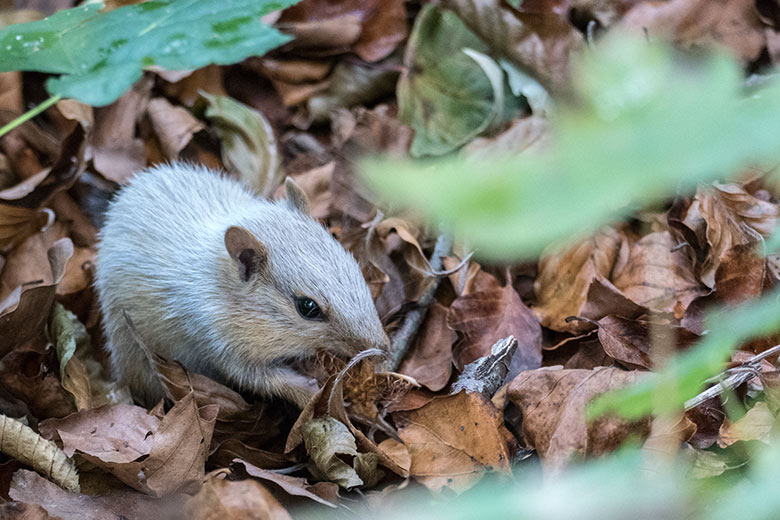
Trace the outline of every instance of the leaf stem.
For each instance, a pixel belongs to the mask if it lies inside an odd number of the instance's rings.
[[[1,137],[39,114],[62,99],[61,93],[48,98],[46,101],[22,114],[0,128],[0,137]]]

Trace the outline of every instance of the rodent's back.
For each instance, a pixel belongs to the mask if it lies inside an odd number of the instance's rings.
[[[137,175],[109,207],[97,259],[96,283],[114,372],[148,403],[160,397],[160,388],[145,357],[132,339],[122,311],[126,311],[151,351],[184,364],[188,369],[262,392],[275,390],[257,379],[268,373],[267,366],[306,355],[314,348],[361,350],[353,345],[376,346],[387,341],[355,260],[315,221],[283,204],[258,199],[240,184],[201,167],[176,163],[153,168]],[[244,285],[238,278],[238,271],[225,250],[225,231],[235,225],[248,229],[269,252],[267,276]],[[291,304],[297,293],[312,296],[329,310],[328,321],[321,323],[302,322]]]

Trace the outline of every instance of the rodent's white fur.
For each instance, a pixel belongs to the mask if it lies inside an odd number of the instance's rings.
[[[313,392],[311,381],[289,368],[290,361],[312,355],[319,348],[348,356],[370,347],[386,348],[387,340],[368,289],[354,258],[318,223],[286,201],[273,202],[257,198],[243,185],[206,168],[180,162],[153,167],[137,174],[110,205],[97,256],[96,284],[114,374],[143,402],[150,405],[162,398],[162,388],[142,351],[133,340],[122,312],[124,308],[149,349],[165,358],[178,361],[191,371],[202,373],[241,390],[283,397],[302,406]],[[237,262],[228,256],[223,235],[230,226],[241,226],[250,231],[268,250],[267,269],[245,282],[240,279]],[[296,311],[293,297],[306,296],[314,299],[328,316],[325,321],[304,320]]]

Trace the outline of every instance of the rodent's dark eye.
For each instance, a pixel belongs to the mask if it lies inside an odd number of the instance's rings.
[[[310,298],[306,297],[297,297],[295,300],[296,308],[299,314],[305,319],[314,320],[322,319],[324,316],[322,310],[316,302]]]

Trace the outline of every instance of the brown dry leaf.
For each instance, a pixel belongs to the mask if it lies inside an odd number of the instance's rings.
[[[250,404],[237,392],[203,375],[189,372],[178,363],[168,361],[154,355],[155,367],[162,382],[174,402],[178,402],[194,393],[196,403],[199,408],[216,404],[218,408],[213,436],[214,446],[218,452],[222,443],[228,440],[247,442],[256,446],[279,433],[271,417],[265,414],[262,404]]]
[[[47,254],[51,278],[51,283],[28,288],[18,287],[0,303],[0,337],[11,338],[0,343],[0,356],[37,335],[41,334],[55,296],[56,286],[62,279],[65,273],[67,264],[73,253],[73,245],[69,239],[64,238],[57,241],[48,249]]]
[[[762,258],[758,255],[754,244],[740,244],[726,250],[715,273],[714,294],[718,301],[730,305],[735,305],[745,301],[759,298],[765,285],[767,273],[767,259]]]
[[[508,2],[497,0],[439,0],[438,5],[454,11],[463,22],[495,51],[506,56],[527,69],[553,92],[568,90],[570,75],[570,57],[584,47],[584,38],[568,21],[565,17],[551,9],[526,12],[510,7]]]
[[[187,110],[180,106],[174,106],[166,99],[162,97],[156,97],[149,100],[147,112],[162,149],[167,159],[172,160],[178,159],[181,152],[189,143],[192,139],[194,134],[204,129],[204,125]]]
[[[184,77],[174,82],[165,83],[162,87],[165,95],[170,98],[176,99],[185,107],[193,107],[201,97],[201,92],[205,92],[209,94],[222,96],[228,93],[224,90],[223,67],[216,65],[210,65],[193,71]],[[158,74],[165,73],[161,71],[154,71]]]
[[[164,500],[155,499],[134,491],[114,491],[102,496],[95,497],[84,494],[72,494],[65,491],[31,471],[20,470],[15,473],[9,494],[15,500],[31,504],[37,504],[50,511],[56,513],[57,518],[64,520],[104,520],[108,518],[148,519],[161,518],[172,520],[185,520],[181,514],[181,510],[184,500],[188,498],[185,494],[168,497]]]
[[[345,0],[305,0],[284,11],[278,23],[279,28],[287,28],[287,24],[296,24],[291,27],[295,35],[300,39],[299,32],[295,30],[295,25],[314,22],[314,26],[322,26],[347,16],[356,23],[357,33],[353,41],[326,40],[322,42],[313,41],[292,43],[315,48],[322,55],[328,47],[343,51],[343,46],[350,45],[352,50],[365,61],[370,62],[377,61],[389,55],[406,36],[406,13],[404,0],[373,0],[367,1]]]
[[[649,368],[653,365],[652,352],[652,343],[650,335],[652,327],[659,327],[666,330],[665,335],[674,335],[677,348],[686,348],[698,340],[699,336],[682,327],[671,326],[667,323],[652,323],[645,319],[639,319],[633,320],[613,315],[609,315],[598,321],[598,337],[605,352],[613,358],[629,368]]]
[[[222,442],[212,441],[212,445],[211,452],[208,458],[209,465],[216,467],[228,467],[234,459],[240,459],[259,468],[270,469],[278,469],[288,467],[290,462],[286,456],[280,453],[272,452],[249,446],[235,438],[229,438]],[[217,433],[215,427],[215,439]]]
[[[635,242],[623,241],[610,278],[615,287],[637,304],[658,312],[672,313],[678,318],[683,316],[689,304],[696,298],[710,292],[697,281],[694,272],[694,261],[688,248],[675,248],[677,243],[669,231],[652,232]]]
[[[510,473],[510,452],[503,432],[503,416],[492,402],[481,394],[461,392],[454,395],[438,397],[415,411],[394,413],[394,418],[399,429],[398,433],[406,446],[411,460],[409,474],[434,492],[441,492],[444,488],[460,493],[475,485],[487,472]]]
[[[87,133],[94,127],[94,114],[93,107],[80,102],[74,99],[64,99],[57,102],[56,106],[64,118],[75,121],[81,125]]]
[[[476,138],[462,149],[465,154],[474,157],[483,157],[502,156],[512,154],[533,153],[548,147],[551,143],[550,126],[547,119],[537,116],[531,116],[513,120],[509,128],[497,135],[489,138],[484,137]]]
[[[699,277],[705,285],[712,288],[715,284],[715,274],[726,252],[734,246],[752,243],[771,234],[775,228],[780,211],[777,205],[754,197],[737,184],[716,184],[712,186],[700,186],[684,216],[683,223],[698,237],[706,238],[706,243],[690,244],[707,254],[700,266]]]
[[[184,510],[185,517],[198,520],[291,520],[291,516],[265,488],[254,480],[231,481],[219,478],[211,478],[206,481],[197,494],[187,501]]]
[[[363,107],[356,107],[349,111],[345,109],[336,110],[332,116],[332,123],[334,146],[340,148],[349,145],[364,153],[381,153],[393,158],[404,158],[408,156],[408,152],[414,135],[410,127],[402,124],[398,121],[397,107],[384,104],[380,104],[371,109]]]
[[[615,263],[623,238],[615,229],[608,228],[565,250],[549,249],[543,254],[539,262],[539,273],[534,285],[537,302],[533,309],[542,326],[558,331],[579,334],[592,328],[590,324],[580,321],[565,322],[568,316],[580,316],[592,319],[599,319],[604,316],[594,316],[587,313],[585,308],[589,298],[589,291],[594,282],[600,281],[605,285]]]
[[[588,424],[586,418],[586,407],[593,398],[610,390],[623,387],[640,379],[643,374],[637,371],[626,371],[615,368],[604,368],[593,370],[571,370],[547,367],[519,374],[509,386],[509,397],[520,409],[523,415],[523,434],[526,442],[537,450],[547,471],[557,472],[572,462],[587,456],[597,456],[613,451],[630,435],[646,436],[649,431],[649,420],[631,423],[613,416],[604,416]]]
[[[305,497],[318,503],[332,507],[336,507],[339,497],[339,488],[337,484],[326,482],[322,482],[312,485],[303,478],[286,475],[262,469],[242,460],[237,459],[234,464],[241,464],[249,475],[277,485],[289,495]]]
[[[13,350],[2,358],[0,365],[0,387],[9,394],[26,405],[33,417],[62,417],[75,412],[73,397],[63,388],[59,379],[56,375],[58,372],[57,361],[52,351],[42,354],[35,350],[27,350],[28,346],[38,350],[43,350],[48,342],[44,335],[43,323],[38,332],[37,341],[31,341],[21,349]]]
[[[459,297],[452,303],[447,320],[447,325],[454,330],[460,332],[464,338],[464,342],[457,347],[453,353],[455,362],[459,368],[480,358],[491,354],[491,348],[499,339],[512,335],[519,343],[512,361],[512,370],[517,371],[541,367],[541,327],[535,315],[521,300],[514,288],[507,286],[497,290],[475,292]]]
[[[457,334],[447,325],[448,309],[439,303],[434,301],[427,314],[423,325],[400,366],[398,371],[413,378],[420,384],[435,392],[444,388],[448,383],[452,373],[453,365],[453,358],[452,347],[457,339]]]
[[[268,57],[261,58],[249,58],[245,64],[250,68],[262,73],[270,78],[281,82],[294,84],[318,82],[324,80],[332,68],[333,63],[332,59],[318,60],[285,59],[281,60]]]
[[[757,402],[753,407],[749,409],[745,415],[733,423],[727,419],[722,424],[718,441],[719,447],[726,447],[740,441],[753,441],[757,440],[769,444],[778,430],[778,423],[777,419],[770,410],[766,402]]]
[[[754,0],[727,0],[715,2],[708,0],[671,0],[666,2],[640,2],[627,13],[618,25],[629,28],[644,34],[649,34],[651,38],[667,37],[686,47],[698,47],[715,44],[728,46],[743,62],[751,62],[759,56],[765,44],[764,27],[757,15]]]
[[[76,452],[94,464],[105,469],[133,488],[153,496],[162,496],[198,482],[203,478],[205,462],[212,435],[218,409],[216,405],[197,407],[193,392],[176,404],[159,422],[143,408],[127,405],[112,405],[76,413],[56,422],[44,422],[48,431],[56,430],[67,454]]]
[[[0,451],[24,464],[28,465],[65,490],[72,492],[79,492],[79,478],[74,462],[54,443],[43,438],[29,427],[19,421],[0,414]]]
[[[0,518],[7,520],[56,520],[60,517],[49,516],[45,509],[39,505],[18,502],[0,503]]]
[[[0,111],[9,112],[15,116],[21,114],[24,104],[22,92],[22,71],[0,72]]]
[[[22,207],[16,207],[0,203],[0,253],[10,251],[28,237],[44,229],[54,221],[54,215],[50,210],[44,209],[30,209]]]
[[[94,168],[107,179],[123,185],[135,171],[146,166],[144,141],[136,137],[136,127],[146,110],[153,81],[151,77],[147,76],[134,85],[133,88],[111,105],[95,109],[95,125],[91,137],[90,144]]]

